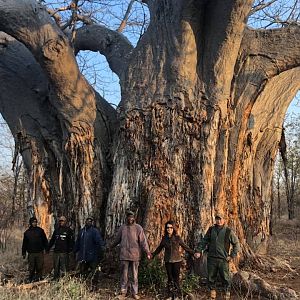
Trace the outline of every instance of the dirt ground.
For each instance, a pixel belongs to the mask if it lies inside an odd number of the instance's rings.
[[[278,286],[288,287],[295,290],[300,296],[300,220],[287,221],[289,220],[279,220],[275,225],[273,230],[274,234],[273,234],[269,248],[269,255],[285,261],[290,265],[294,272],[286,271],[264,274],[264,278],[270,282],[275,284]]]

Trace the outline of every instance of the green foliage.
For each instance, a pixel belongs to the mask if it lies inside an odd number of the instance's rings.
[[[187,294],[192,292],[199,287],[199,276],[193,274],[189,274],[185,276],[182,282],[182,291],[186,294]]]
[[[157,258],[154,259],[150,261],[143,259],[140,266],[139,273],[139,281],[140,285],[146,287],[152,291],[156,291],[160,290],[166,286],[166,273],[164,268],[161,263],[161,261]]]

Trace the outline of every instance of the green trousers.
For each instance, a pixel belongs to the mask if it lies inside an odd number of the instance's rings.
[[[223,287],[226,291],[230,291],[231,282],[231,278],[229,270],[229,263],[224,259],[210,257],[209,256],[207,260],[208,278],[208,285],[210,289],[215,289],[217,283],[218,275]]]

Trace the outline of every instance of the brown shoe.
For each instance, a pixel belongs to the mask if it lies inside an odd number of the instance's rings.
[[[211,290],[210,293],[211,300],[215,300],[217,295],[216,290]]]

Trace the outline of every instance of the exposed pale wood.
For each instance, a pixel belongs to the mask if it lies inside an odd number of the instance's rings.
[[[220,211],[227,216],[227,221],[237,233],[242,243],[242,255],[246,257],[265,251],[269,235],[270,195],[271,176],[285,112],[290,102],[300,87],[299,27],[294,26],[277,30],[249,30],[245,26],[252,1],[160,1],[148,1],[151,15],[151,24],[134,49],[122,35],[97,25],[86,26],[77,31],[76,51],[89,49],[105,55],[111,67],[119,75],[122,93],[118,119],[115,112],[87,83],[79,72],[72,49],[63,33],[51,22],[44,8],[33,1],[0,1],[0,29],[13,36],[25,45],[41,68],[35,75],[45,74],[45,82],[49,83],[50,90],[46,91],[44,100],[50,108],[51,114],[37,113],[46,129],[38,131],[31,120],[19,130],[23,148],[27,144],[28,167],[32,175],[32,195],[42,200],[40,207],[45,223],[51,213],[66,212],[80,225],[88,214],[95,214],[110,237],[124,220],[125,211],[129,208],[137,212],[138,220],[145,228],[151,245],[156,245],[162,234],[164,223],[171,218],[179,224],[179,232],[191,246],[196,246],[200,237],[213,222],[215,212]],[[12,129],[22,114],[19,110],[7,112],[9,99],[1,94],[2,111]],[[23,97],[16,92],[15,102],[31,105],[39,102],[40,97]],[[53,139],[48,122],[54,122],[57,141]],[[2,87],[5,93],[12,87],[12,80]],[[22,10],[21,18],[14,18]],[[63,69],[60,61],[66,62]],[[37,13],[41,18],[33,18]]]

